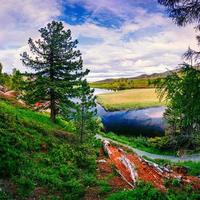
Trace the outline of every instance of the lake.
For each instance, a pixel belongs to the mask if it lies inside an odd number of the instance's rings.
[[[101,105],[97,104],[97,113],[101,118],[106,131],[111,131],[119,134],[130,135],[138,136],[141,135],[149,137],[164,135],[164,130],[165,122],[164,124],[163,114],[166,108],[162,106],[158,107],[154,107],[142,109],[132,110],[112,111],[106,111]],[[95,89],[94,95],[105,93],[112,92],[115,92],[111,90],[101,89]]]

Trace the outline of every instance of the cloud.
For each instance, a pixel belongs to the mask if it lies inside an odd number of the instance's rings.
[[[5,67],[4,71],[10,72],[11,68],[15,67],[25,70],[21,63],[19,58],[20,51],[27,45],[28,37],[37,38],[38,36],[38,29],[42,27],[47,23],[61,14],[59,5],[56,1],[50,0],[42,0],[44,1],[36,0],[33,1],[29,0],[24,1],[16,0],[18,1],[12,0],[1,0],[0,13],[0,25],[1,29],[0,34],[0,60]]]
[[[45,0],[41,1],[37,0],[17,1],[13,7],[14,0],[0,0],[4,2],[0,8],[0,26],[5,28],[0,33],[0,61],[3,63],[5,71],[10,72],[12,67],[16,67],[25,70],[21,63],[19,55],[27,48],[27,41],[29,37],[38,38],[38,29],[45,26],[50,20],[60,18],[64,20],[65,27],[71,29],[73,38],[78,38],[80,42],[78,46],[83,55],[84,64],[85,68],[89,68],[91,72],[89,76],[89,80],[99,80],[104,78],[129,77],[138,75],[144,73],[149,73],[160,72],[174,68],[181,62],[181,56],[187,48],[189,46],[196,48],[195,33],[191,25],[183,28],[178,27],[162,13],[160,7],[153,1],[148,0],[144,1],[138,0],[133,1],[129,0],[125,1],[119,0],[103,0],[99,1],[87,0]],[[66,16],[71,17],[70,12],[71,7],[72,17],[81,18],[81,23],[72,23],[66,20]],[[84,9],[83,16],[80,16],[80,5]],[[67,11],[63,7],[68,4]],[[79,6],[77,10],[73,10],[77,5]],[[119,20],[119,25],[115,22]]]
[[[87,67],[93,72],[89,77],[92,81],[94,76],[99,80],[105,77],[109,78],[114,76],[117,77],[121,76],[125,77],[138,75],[138,72],[143,73],[147,73],[162,72],[168,69],[176,68],[178,64],[182,62],[181,57],[189,45],[196,48],[195,33],[191,25],[183,28],[177,27],[167,18],[160,13],[149,14],[144,12],[141,16],[139,14],[135,19],[136,23],[126,23],[119,29],[112,29],[101,27],[91,23],[86,23],[81,25],[73,26],[66,24],[66,27],[70,28],[75,35],[79,38],[79,33],[88,37],[92,37],[102,39],[101,44],[93,44],[86,47],[81,45],[79,46],[83,54],[84,62]],[[124,40],[124,36],[128,33],[134,33],[140,30],[145,30],[146,28],[150,28],[155,25],[155,30],[153,34],[149,34],[148,32],[140,37],[134,37],[134,35],[130,36],[129,40]],[[163,27],[157,30],[156,27]]]

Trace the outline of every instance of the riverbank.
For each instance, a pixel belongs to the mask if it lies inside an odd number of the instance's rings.
[[[158,106],[162,106],[166,103],[163,102],[160,102],[156,92],[154,88],[146,88],[144,89],[131,89],[114,92],[103,94],[101,94],[97,95],[97,102],[103,106],[106,110],[111,111],[123,110],[130,109],[138,109],[152,107]]]

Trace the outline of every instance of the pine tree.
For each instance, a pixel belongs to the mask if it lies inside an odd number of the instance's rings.
[[[76,100],[75,108],[73,114],[72,112],[72,117],[75,122],[76,126],[77,132],[80,136],[80,141],[82,144],[85,135],[87,134],[94,133],[96,128],[98,127],[98,126],[95,116],[96,112],[96,105],[95,101],[96,97],[93,94],[94,90],[90,88],[86,80],[83,80],[80,86],[79,91],[79,96]]]
[[[11,80],[11,88],[19,93],[22,91],[24,84],[23,76],[20,72],[20,71],[15,68],[14,68],[12,73]]]
[[[1,62],[0,63],[0,76],[2,73],[3,66]]]
[[[89,70],[83,71],[83,63],[80,51],[76,50],[78,42],[77,40],[72,40],[71,32],[69,29],[65,31],[62,22],[51,21],[53,22],[48,23],[46,27],[40,29],[41,39],[34,42],[31,38],[28,41],[29,46],[31,51],[33,55],[29,56],[25,51],[22,56],[22,60],[24,65],[31,68],[33,72],[31,77],[29,77],[25,99],[30,102],[37,102],[35,101],[45,102],[49,101],[50,108],[51,112],[51,118],[52,122],[55,122],[57,114],[66,106],[72,105],[71,98],[77,95],[77,90],[76,88],[80,83],[81,78],[88,74]]]
[[[166,6],[170,17],[180,26],[184,26],[184,25],[192,23],[196,23],[199,28],[200,18],[200,11],[199,13],[200,7],[200,1],[198,0],[158,0],[158,2],[162,5]]]
[[[84,135],[88,134],[92,132],[92,134],[97,126],[96,122],[94,121],[95,119],[94,117],[97,111],[96,110],[96,105],[95,101],[96,97],[93,94],[94,90],[90,88],[86,80],[84,80],[81,85],[79,93],[79,100],[80,100],[76,107],[76,110],[75,119],[78,124],[77,123],[77,128],[79,131],[80,137],[80,141],[82,144]]]
[[[169,18],[170,16],[178,26],[184,26],[188,24],[196,24],[196,30],[200,31],[200,1],[198,0],[158,0],[158,2],[162,5],[166,6],[169,14]],[[200,68],[199,67],[200,61],[200,52],[198,51],[193,50],[189,47],[185,54],[183,56],[189,63],[192,67],[194,64],[196,69]],[[200,36],[199,35],[196,37],[200,46]]]

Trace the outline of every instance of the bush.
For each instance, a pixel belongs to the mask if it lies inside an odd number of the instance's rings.
[[[161,137],[157,137],[151,138],[148,139],[149,145],[155,148],[162,149],[160,150],[164,149],[168,149],[169,147],[168,142],[168,138],[165,136]]]
[[[123,191],[112,194],[105,199],[108,200],[199,200],[200,198],[200,191],[192,191],[191,187],[189,187],[179,188],[175,190],[171,189],[170,188],[167,192],[163,193],[154,188],[151,184],[147,183],[139,183],[135,189],[126,191]],[[179,185],[177,181],[171,180],[166,180],[166,186],[169,186],[174,182],[174,184],[178,186]]]
[[[166,199],[164,195],[153,187],[152,185],[143,183],[139,183],[135,189],[131,190],[118,192],[110,195],[106,200],[164,200]]]

